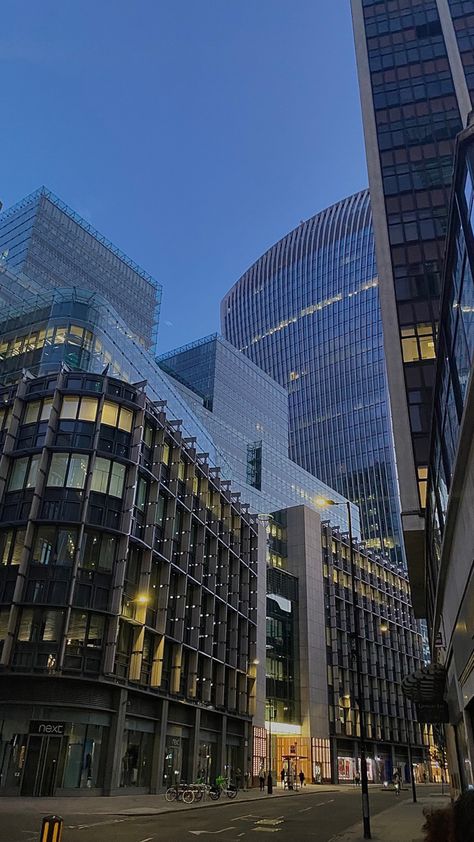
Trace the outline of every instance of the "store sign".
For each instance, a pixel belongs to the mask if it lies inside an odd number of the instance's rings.
[[[63,736],[65,732],[65,722],[45,721],[30,721],[29,732],[30,734],[50,736]]]
[[[437,703],[416,703],[417,718],[420,723],[449,723],[449,713],[447,704],[444,702],[439,702]]]

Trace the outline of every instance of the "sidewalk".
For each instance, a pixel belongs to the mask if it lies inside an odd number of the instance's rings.
[[[394,806],[383,812],[371,817],[371,826],[372,842],[423,842],[424,836],[422,829],[425,821],[423,809],[437,809],[449,806],[450,802],[449,796],[425,796],[421,795],[415,804],[409,799],[402,799]],[[358,823],[341,834],[332,837],[331,842],[364,842],[362,824]]]
[[[248,802],[280,797],[297,797],[305,794],[335,792],[343,787],[327,784],[329,785],[307,785],[301,790],[293,791],[283,790],[279,787],[274,787],[272,797],[256,788],[239,791],[235,800],[230,800],[223,793],[218,801],[208,800],[189,805],[178,802],[167,803],[163,793],[153,795],[104,797],[100,796],[71,796],[48,798],[0,798],[0,814],[11,813],[19,810],[23,813],[49,815],[57,812],[61,815],[116,816],[144,816],[223,805]]]

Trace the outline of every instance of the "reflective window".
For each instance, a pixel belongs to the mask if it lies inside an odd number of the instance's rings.
[[[84,489],[88,467],[88,456],[84,454],[79,454],[53,453],[51,460],[47,482],[47,486],[54,487],[69,487],[79,489]]]
[[[94,530],[87,529],[84,533],[82,541],[80,560],[80,566],[86,569],[94,569],[111,570],[114,562],[117,544],[117,538],[112,535]]]
[[[5,565],[9,564],[14,565],[19,565],[21,561],[21,557],[24,545],[26,530],[22,529],[12,530],[2,530],[0,533],[0,564]]]
[[[98,398],[73,396],[65,395],[61,407],[60,418],[63,420],[67,419],[74,420],[78,419],[80,420],[94,422],[97,414]]]
[[[77,543],[77,530],[73,528],[57,528],[53,526],[42,526],[37,528],[34,541],[32,555],[32,561],[37,564],[48,565],[55,564],[69,566],[73,564]]]
[[[133,421],[133,413],[132,411],[113,402],[106,400],[104,403],[102,411],[101,423],[118,428],[119,429],[126,432],[131,432]]]
[[[91,490],[104,494],[108,493],[112,496],[118,497],[122,496],[125,474],[125,466],[120,463],[106,459],[101,457],[97,457],[94,467],[92,477]]]
[[[31,457],[26,457],[14,460],[7,491],[11,492],[21,490],[25,488],[31,488],[35,487],[38,466],[40,459],[40,455],[38,454]]]

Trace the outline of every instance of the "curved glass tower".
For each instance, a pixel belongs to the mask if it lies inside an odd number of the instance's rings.
[[[389,553],[393,561],[404,564],[398,491],[388,394],[369,193],[365,190],[335,204],[303,223],[267,251],[235,284],[222,301],[221,318],[223,335],[288,390],[290,417],[290,458],[360,506],[363,536],[368,546]]]

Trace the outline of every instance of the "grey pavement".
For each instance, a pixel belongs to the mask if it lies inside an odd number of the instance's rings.
[[[101,815],[128,816],[151,816],[157,814],[189,810],[240,802],[249,802],[286,797],[297,797],[304,794],[317,793],[324,793],[349,790],[348,786],[328,785],[309,785],[300,790],[284,790],[280,787],[274,787],[272,796],[255,788],[239,791],[236,798],[231,802],[223,793],[218,801],[206,800],[195,804],[187,805],[181,802],[165,802],[164,793],[153,795],[122,795],[110,797],[96,796],[65,796],[50,798],[5,797],[0,799],[0,815],[18,811],[43,815],[56,814],[67,814],[95,816]]]
[[[396,805],[372,817],[371,824],[372,842],[423,842],[424,836],[422,829],[425,819],[423,810],[437,809],[449,806],[450,800],[449,795],[424,795],[422,789],[416,803],[402,795]],[[341,833],[331,838],[330,842],[364,842],[362,824],[358,823]]]

